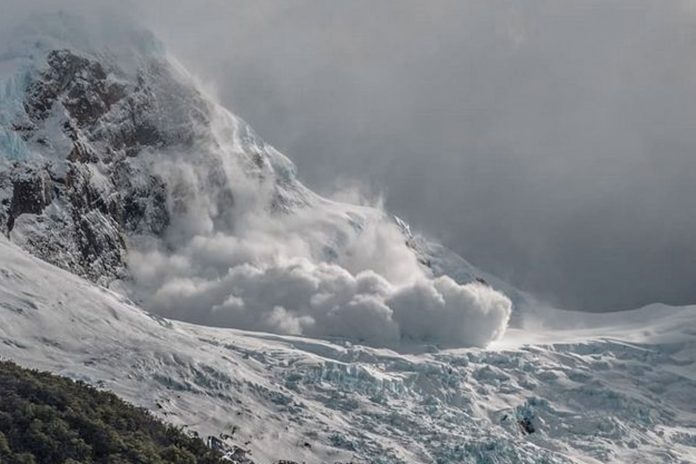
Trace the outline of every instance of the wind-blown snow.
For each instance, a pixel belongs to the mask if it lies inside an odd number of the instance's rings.
[[[232,178],[224,184],[230,186],[235,205],[220,205],[221,192],[201,181],[205,173],[182,157],[156,166],[169,185],[182,186],[185,197],[170,200],[186,205],[185,211],[175,215],[164,243],[134,242],[129,255],[129,264],[135,280],[132,292],[146,307],[168,317],[210,325],[269,331],[286,334],[341,337],[375,345],[394,345],[404,342],[422,342],[451,346],[484,346],[503,334],[512,309],[507,297],[485,285],[474,283],[461,285],[446,276],[434,278],[423,269],[400,231],[387,215],[376,209],[331,202],[304,192],[307,204],[287,214],[268,212],[263,203],[273,194],[236,173],[243,172],[242,166],[230,168]]]
[[[155,125],[163,136],[176,141],[178,132],[185,131],[188,142],[147,147],[130,160],[135,177],[157,175],[167,188],[169,224],[164,236],[127,236],[129,269],[132,278],[117,285],[143,306],[165,316],[203,324],[321,337],[339,337],[380,346],[404,343],[428,343],[443,346],[484,346],[503,335],[512,311],[509,298],[486,285],[437,276],[422,263],[400,227],[392,217],[378,207],[352,205],[319,197],[298,182],[292,162],[257,136],[249,126],[217,103],[149,34],[113,18],[106,24],[61,14],[52,21],[44,17],[15,33],[1,62],[21,60],[23,72],[41,70],[46,52],[63,47],[104,64],[110,78],[123,83],[141,81],[154,98],[137,116]],[[55,164],[64,163],[73,143],[61,130],[61,109],[55,109],[37,129],[50,147],[25,147],[11,129],[14,113],[23,112],[17,72],[11,73],[2,93],[12,104],[12,111],[2,111],[0,142],[7,156],[14,157],[29,149],[35,157]],[[95,189],[106,199],[110,187],[97,163],[88,167]],[[115,131],[110,122],[125,119],[116,115],[91,130],[92,138]],[[26,221],[19,217],[12,236],[19,240]]]

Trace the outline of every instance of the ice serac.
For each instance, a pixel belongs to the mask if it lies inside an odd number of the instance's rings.
[[[102,27],[62,14],[50,20],[39,19],[13,33],[0,60],[4,103],[0,115],[0,230],[15,243],[42,259],[98,283],[118,287],[136,301],[168,317],[206,324],[304,335],[335,336],[378,345],[425,342],[445,346],[484,346],[502,335],[510,317],[511,301],[497,290],[507,291],[518,305],[523,299],[517,291],[484,274],[441,246],[412,234],[407,225],[378,208],[342,203],[320,197],[299,182],[292,162],[257,136],[249,126],[202,91],[194,78],[148,33],[116,21]],[[426,327],[414,323],[413,304],[437,324]]]

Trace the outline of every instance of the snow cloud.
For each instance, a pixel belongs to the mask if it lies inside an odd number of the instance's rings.
[[[511,311],[511,300],[484,284],[456,282],[447,276],[434,276],[419,261],[400,228],[379,204],[361,204],[354,188],[331,200],[315,195],[296,180],[294,164],[273,148],[261,141],[245,123],[211,101],[199,109],[209,117],[197,122],[196,142],[179,153],[170,147],[142,152],[131,160],[134,174],[155,173],[166,183],[170,223],[164,237],[140,236],[129,237],[129,266],[133,279],[122,283],[131,297],[148,309],[165,316],[201,324],[320,337],[338,337],[378,346],[395,346],[406,343],[425,343],[443,346],[484,346],[504,333]],[[111,36],[122,33],[117,15],[108,15],[109,29],[96,28],[119,56],[122,46]],[[181,122],[164,106],[152,117],[168,129]],[[176,78],[191,86],[199,86],[185,71],[176,66]],[[163,98],[172,88],[155,83],[151,91]],[[15,8],[28,12],[41,11],[39,3],[24,9],[20,1]],[[138,41],[151,38],[127,35],[124,47]],[[149,178],[133,181],[146,186]],[[143,53],[149,53],[150,47],[139,47]]]
[[[370,344],[394,346],[402,342],[433,343],[444,346],[483,346],[503,335],[510,312],[510,301],[501,294],[484,285],[476,283],[460,285],[446,276],[433,279],[421,278],[409,284],[394,285],[373,271],[363,271],[355,275],[336,264],[314,263],[302,257],[274,266],[257,266],[247,263],[232,267],[220,278],[208,280],[193,276],[177,277],[163,281],[148,304],[154,310],[163,315],[210,325],[301,335],[341,337]]]
[[[397,224],[377,205],[356,205],[317,197],[292,179],[286,182],[277,172],[293,168],[283,156],[259,142],[270,167],[261,175],[250,175],[243,158],[250,151],[212,133],[212,143],[195,156],[188,153],[152,154],[149,164],[169,185],[172,222],[164,240],[132,239],[128,262],[133,275],[131,294],[148,309],[167,317],[208,325],[321,337],[338,337],[377,346],[427,343],[442,346],[484,346],[504,333],[511,311],[511,302],[506,296],[481,283],[459,284],[447,276],[435,277],[420,263]],[[218,124],[241,127],[242,122],[222,112]],[[294,205],[283,212],[268,207],[274,200]],[[360,197],[342,192],[341,197],[356,200]]]

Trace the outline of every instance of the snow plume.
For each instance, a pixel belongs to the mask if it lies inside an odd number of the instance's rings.
[[[321,337],[339,337],[380,346],[394,346],[404,342],[431,343],[446,346],[483,346],[504,333],[512,303],[503,295],[481,284],[459,284],[447,277],[433,277],[406,242],[405,234],[379,206],[360,205],[322,198],[302,185],[297,179],[293,163],[261,140],[246,123],[220,106],[149,34],[130,34],[128,27],[115,25],[106,31],[109,53],[101,53],[99,41],[80,40],[93,34],[90,28],[80,28],[81,21],[68,16],[57,22],[49,22],[60,46],[79,47],[79,42],[92,43],[84,53],[96,60],[108,59],[123,83],[143,81],[154,103],[137,108],[167,143],[143,146],[136,155],[128,157],[130,182],[142,193],[142,202],[157,201],[152,194],[152,175],[156,175],[165,185],[169,223],[163,236],[153,236],[150,228],[140,229],[128,237],[128,263],[132,278],[125,284],[131,297],[151,310],[168,317],[204,324]],[[94,165],[94,182],[107,193],[113,186],[99,175],[103,166]],[[110,36],[122,37],[124,46]]]
[[[503,334],[510,310],[510,302],[506,297],[481,284],[459,285],[447,276],[434,279],[421,278],[411,284],[393,285],[374,271],[363,271],[354,275],[337,264],[315,263],[305,258],[295,258],[281,264],[259,266],[247,263],[232,267],[217,279],[202,279],[196,276],[176,277],[165,281],[154,294],[149,304],[152,309],[164,315],[205,324],[301,335],[342,337],[375,345],[395,345],[403,341],[426,342],[447,346],[483,346]]]
[[[461,285],[446,276],[434,278],[419,262],[398,226],[378,207],[347,204],[322,198],[303,187],[294,177],[294,167],[285,157],[258,139],[243,122],[225,111],[219,110],[212,125],[211,143],[197,149],[195,153],[150,154],[149,169],[158,173],[167,183],[172,221],[165,238],[158,240],[133,238],[128,262],[133,275],[132,295],[150,310],[168,317],[209,325],[322,337],[339,337],[378,346],[396,346],[403,343],[431,343],[443,346],[484,346],[503,334],[511,312],[509,298],[478,282]]]

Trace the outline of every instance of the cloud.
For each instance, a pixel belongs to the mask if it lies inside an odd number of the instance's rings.
[[[394,285],[373,271],[363,271],[354,275],[336,264],[316,263],[304,258],[295,258],[282,264],[258,266],[243,264],[230,268],[227,274],[212,280],[201,279],[197,274],[163,280],[146,306],[162,315],[208,325],[321,337],[338,337],[378,346],[398,346],[404,343],[428,343],[443,346],[484,346],[503,335],[511,312],[511,303],[507,297],[482,284],[475,283],[460,285],[447,277],[432,279],[421,276],[410,284]]]
[[[331,193],[337,175],[357,179],[384,193],[386,208],[443,241],[472,262],[517,285],[537,292],[562,306],[590,310],[629,308],[657,300],[678,303],[696,302],[693,278],[696,250],[691,239],[696,228],[695,185],[691,175],[696,169],[696,69],[691,58],[696,50],[696,15],[691,1],[653,2],[640,0],[547,2],[471,1],[356,1],[348,2],[301,1],[280,5],[276,2],[209,2],[204,9],[178,2],[186,15],[170,8],[155,24],[184,61],[215,84],[222,100],[298,163],[300,175],[313,187]]]

